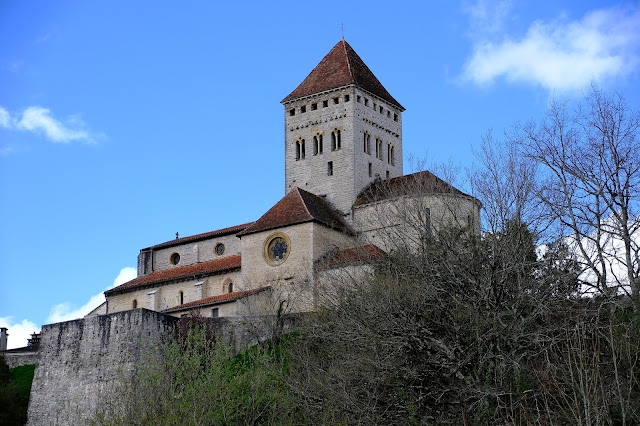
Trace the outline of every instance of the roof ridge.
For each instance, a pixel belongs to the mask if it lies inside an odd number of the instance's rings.
[[[350,56],[349,56],[347,48],[348,43],[344,40],[344,36],[342,39],[342,45],[347,61],[346,60],[349,73],[353,82],[353,84],[357,85],[358,84],[352,69]]]
[[[298,196],[299,196],[305,210],[308,215],[314,220],[315,220],[315,218],[311,212],[310,212],[306,202],[300,191],[302,190],[297,186],[294,188],[297,189]],[[308,191],[303,190],[302,191],[309,193]]]

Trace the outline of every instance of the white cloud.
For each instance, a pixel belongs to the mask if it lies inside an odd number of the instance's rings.
[[[7,348],[12,349],[27,346],[27,341],[33,332],[40,332],[40,327],[31,321],[24,319],[20,322],[15,322],[13,317],[0,317],[0,327],[7,327],[9,336],[7,341],[8,345]]]
[[[468,9],[472,24],[474,44],[472,56],[464,66],[463,78],[476,84],[488,84],[501,77],[510,82],[520,82],[542,86],[549,90],[566,91],[583,89],[593,82],[627,74],[635,70],[640,62],[640,7],[602,9],[589,12],[581,20],[571,21],[561,18],[551,22],[536,21],[532,23],[523,38],[515,39],[482,23],[490,19],[490,12],[479,2],[475,9]],[[502,7],[495,12],[498,23],[503,19],[506,8]]]
[[[54,142],[61,143],[68,143],[74,141],[79,141],[87,143],[94,143],[99,139],[105,138],[103,134],[94,134],[86,130],[86,124],[77,116],[72,116],[64,123],[53,117],[49,109],[38,106],[31,106],[25,109],[20,117],[16,116],[12,117],[8,110],[0,106],[0,127],[15,130],[19,130],[42,134],[48,139]]]
[[[70,303],[66,302],[56,305],[52,308],[48,317],[45,323],[53,323],[67,321],[82,318],[105,301],[105,297],[102,291],[89,299],[85,304],[78,308],[73,307]],[[113,282],[107,289],[109,289],[133,279],[137,276],[137,269],[133,267],[126,267],[121,269],[118,275]]]

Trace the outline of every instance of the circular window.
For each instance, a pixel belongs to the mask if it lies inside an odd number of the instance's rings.
[[[170,263],[174,265],[177,265],[180,261],[180,255],[177,253],[172,253],[170,257]]]
[[[281,233],[277,233],[270,236],[266,241],[264,251],[265,260],[270,264],[274,266],[281,264],[286,260],[290,252],[290,242],[287,236]]]
[[[225,250],[225,246],[223,243],[219,243],[215,246],[214,250],[216,255],[221,256],[224,254]]]

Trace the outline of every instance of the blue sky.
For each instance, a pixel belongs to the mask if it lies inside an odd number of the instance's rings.
[[[48,323],[80,317],[99,303],[104,290],[134,277],[139,249],[175,238],[255,220],[284,195],[284,108],[279,102],[296,87],[343,35],[391,94],[408,109],[403,115],[404,158],[426,159],[428,164],[450,162],[461,170],[457,185],[466,190],[463,170],[474,163],[472,149],[490,128],[498,135],[515,122],[541,117],[551,96],[579,98],[593,82],[606,89],[623,91],[634,109],[640,104],[640,2],[511,1],[339,2],[128,2],[114,0],[107,2],[60,1],[56,2],[0,1],[0,282],[0,326],[10,327],[9,347],[25,346],[27,335]]]

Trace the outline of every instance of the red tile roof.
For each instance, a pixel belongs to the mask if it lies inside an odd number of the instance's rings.
[[[389,179],[375,181],[369,187],[365,188],[355,201],[354,206],[361,205],[405,195],[432,194],[441,194],[448,193],[458,195],[469,196],[428,171],[419,172]]]
[[[243,224],[217,230],[208,232],[185,237],[179,238],[155,245],[142,250],[151,249],[156,249],[174,246],[189,242],[193,242],[215,237],[220,237],[226,235],[238,233],[254,223],[255,222],[251,222]]]
[[[354,232],[350,228],[328,204],[325,200],[307,191],[295,187],[259,219],[246,229],[238,234],[240,236],[262,231],[306,222],[315,221],[331,228],[337,229],[341,231],[353,234]]]
[[[139,277],[112,289],[105,291],[105,295],[110,295],[137,288],[185,278],[205,276],[241,268],[241,256],[235,255],[227,257],[197,264],[158,271]]]
[[[282,103],[321,92],[353,84],[394,105],[404,111],[403,107],[392,97],[362,60],[346,41],[340,40],[311,72],[298,87],[285,98]]]
[[[378,247],[372,244],[367,244],[362,246],[340,249],[336,250],[316,264],[316,269],[326,269],[348,265],[363,263],[377,262],[381,261],[386,257],[386,253]]]
[[[233,301],[267,290],[271,288],[271,286],[267,286],[249,290],[234,292],[224,294],[205,298],[195,301],[190,302],[163,310],[164,313],[182,310],[191,308],[217,304],[227,302]]]

